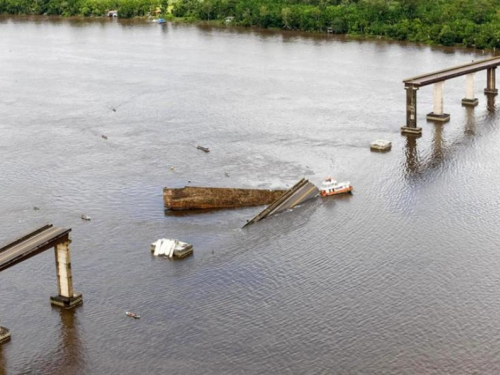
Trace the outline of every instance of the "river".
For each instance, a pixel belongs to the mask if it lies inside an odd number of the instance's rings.
[[[500,372],[500,231],[500,125],[494,103],[488,103],[482,92],[486,84],[486,72],[477,73],[475,91],[480,103],[473,111],[460,106],[466,89],[464,77],[445,82],[444,107],[452,121],[440,126],[425,120],[425,114],[432,111],[432,86],[418,90],[418,122],[424,134],[417,140],[399,135],[406,118],[403,79],[490,56],[482,51],[437,48],[392,42],[286,32],[133,21],[1,17],[0,22],[0,237],[2,244],[45,223],[70,228],[74,288],[83,293],[84,305],[68,312],[51,306],[48,298],[58,292],[52,250],[0,273],[0,323],[11,330],[12,340],[0,347],[0,372],[7,374],[338,374],[492,374]],[[291,186],[303,176],[318,185],[327,174],[353,183],[353,196],[319,198],[241,230],[242,226],[262,208],[252,208],[172,215],[163,211],[162,188],[188,185],[274,188]],[[175,262],[151,256],[150,243],[161,237],[182,239],[195,245],[194,257]],[[380,138],[394,142],[391,153],[370,153],[369,143]],[[126,309],[142,315],[139,321],[124,316]],[[211,148],[209,155],[196,149],[198,144]],[[91,215],[92,221],[82,221],[81,214]]]

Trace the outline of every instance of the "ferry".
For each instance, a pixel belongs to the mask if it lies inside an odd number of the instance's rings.
[[[342,194],[347,193],[351,193],[353,189],[349,181],[342,182],[338,182],[331,177],[326,177],[323,182],[320,191],[321,196],[326,196]]]

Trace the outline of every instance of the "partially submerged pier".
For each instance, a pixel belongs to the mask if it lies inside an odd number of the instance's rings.
[[[207,209],[233,208],[255,206],[266,205],[270,204],[281,196],[286,190],[243,189],[206,187],[186,187],[182,188],[169,188],[165,187],[163,191],[164,205],[167,209],[174,210]]]
[[[66,308],[71,308],[82,303],[82,295],[73,290],[72,274],[69,245],[71,241],[69,237],[70,229],[54,227],[52,224],[48,224],[14,240],[6,245],[0,248],[0,271],[7,269],[47,250],[54,248],[58,287],[58,295],[50,297],[51,304]],[[4,342],[10,339],[10,333],[8,329],[0,326],[0,343]]]

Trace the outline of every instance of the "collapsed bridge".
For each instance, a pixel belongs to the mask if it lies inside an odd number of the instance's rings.
[[[83,302],[82,294],[74,292],[73,287],[70,254],[70,250],[69,246],[71,241],[69,237],[70,229],[61,228],[55,227],[51,224],[47,224],[10,242],[0,248],[0,271],[5,270],[49,249],[54,247],[58,286],[58,295],[51,297],[51,304],[67,308],[71,308]],[[10,331],[4,327],[0,327],[0,343],[10,340]]]

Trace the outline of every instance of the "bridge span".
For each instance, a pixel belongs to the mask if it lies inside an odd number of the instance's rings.
[[[434,90],[433,111],[427,115],[427,119],[431,121],[445,122],[450,120],[450,115],[443,112],[443,87],[446,80],[462,76],[466,76],[466,81],[465,98],[462,99],[462,105],[474,107],[478,104],[478,99],[474,97],[474,74],[479,71],[486,70],[487,72],[486,87],[483,92],[488,95],[494,96],[498,94],[498,90],[496,87],[496,69],[500,64],[500,56],[487,59],[458,66],[405,79],[403,82],[405,86],[406,94],[406,126],[401,127],[401,133],[409,135],[421,135],[422,129],[417,126],[417,90],[421,87],[434,84]]]
[[[51,304],[67,308],[71,308],[83,302],[81,294],[73,291],[72,275],[69,245],[71,241],[69,237],[70,229],[54,227],[51,223],[39,228],[16,239],[1,247],[0,248],[0,271],[5,270],[40,253],[52,248],[55,250],[55,257],[58,286],[58,295],[51,297]],[[0,343],[4,342],[10,339],[10,333],[8,329],[0,326]]]

